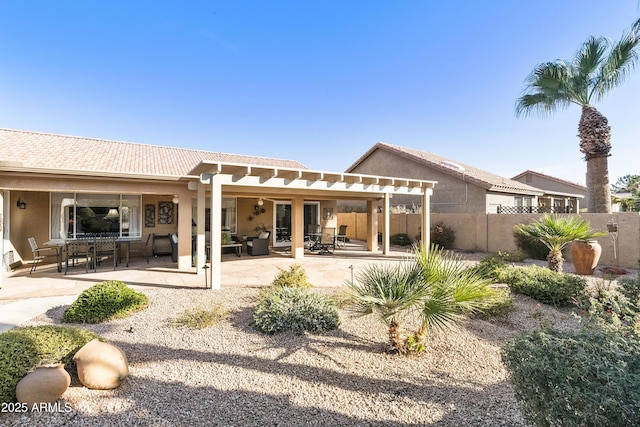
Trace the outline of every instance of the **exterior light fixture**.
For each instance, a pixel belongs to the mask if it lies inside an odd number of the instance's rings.
[[[172,201],[174,204],[178,204],[179,203],[179,199],[178,195],[174,195],[172,199]]]
[[[259,206],[261,206],[265,203],[264,202],[263,198],[259,198],[258,203]]]
[[[26,209],[26,205],[27,205],[25,201],[23,201],[19,198],[16,204],[17,208],[20,209]]]

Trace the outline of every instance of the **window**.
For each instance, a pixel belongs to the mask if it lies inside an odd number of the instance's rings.
[[[141,195],[124,195],[73,193],[51,193],[51,238],[74,238],[87,234],[110,233],[122,236],[140,237],[142,220],[141,209]]]
[[[223,198],[221,205],[221,229],[227,231],[231,234],[237,234],[237,200],[234,198]],[[210,198],[206,198],[205,203],[206,208],[205,209],[205,231],[210,232],[210,207]],[[193,224],[195,224],[195,218],[197,218],[197,210],[196,203],[194,203],[192,212]]]

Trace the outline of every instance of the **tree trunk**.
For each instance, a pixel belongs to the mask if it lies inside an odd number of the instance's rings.
[[[564,259],[561,251],[557,251],[551,250],[547,257],[548,264],[548,268],[552,271],[560,273],[564,270],[563,269]]]
[[[611,203],[608,172],[608,156],[610,156],[610,127],[606,118],[596,109],[589,105],[583,105],[579,126],[580,150],[585,156],[587,163],[587,171],[586,175],[588,199],[588,212],[593,213],[611,213]]]

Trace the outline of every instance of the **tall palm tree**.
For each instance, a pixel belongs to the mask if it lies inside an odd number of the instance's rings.
[[[591,103],[600,100],[612,89],[620,85],[637,60],[636,48],[639,42],[640,19],[633,24],[630,31],[624,33],[620,41],[614,44],[604,37],[589,37],[571,61],[559,60],[538,64],[527,78],[524,93],[516,102],[516,116],[533,114],[548,115],[559,109],[564,109],[573,104],[579,105],[582,109],[578,130],[580,141],[580,149],[587,163],[586,178],[589,198],[588,211],[598,213],[610,213],[611,203],[608,172],[608,158],[611,148],[611,134],[607,119]]]
[[[530,223],[523,223],[519,224],[514,227],[514,232],[520,234],[526,238],[538,241],[545,245],[550,250],[547,259],[549,269],[556,272],[562,272],[564,260],[562,254],[562,250],[575,240],[586,240],[607,234],[606,233],[592,230],[588,221],[584,220],[578,216],[561,217],[548,214],[544,214],[541,218]]]

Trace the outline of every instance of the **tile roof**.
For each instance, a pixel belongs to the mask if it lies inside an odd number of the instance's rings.
[[[505,193],[510,193],[540,195],[544,193],[542,190],[508,178],[503,177],[451,159],[433,153],[407,147],[400,146],[383,142],[378,142],[345,171],[350,172],[354,169],[371,154],[377,149],[381,149],[387,151],[414,161],[447,174],[461,178],[473,183],[489,191]]]
[[[184,177],[198,164],[203,160],[275,167],[307,169],[297,161],[180,148],[53,134],[0,128],[0,162],[20,162],[24,168],[70,171],[98,172],[103,174],[136,175],[174,177]]]
[[[587,190],[587,187],[579,183],[566,180],[549,175],[538,172],[531,170],[527,170],[511,178],[516,180],[529,174],[534,175],[554,181],[567,185],[572,186],[578,189],[585,191]]]

